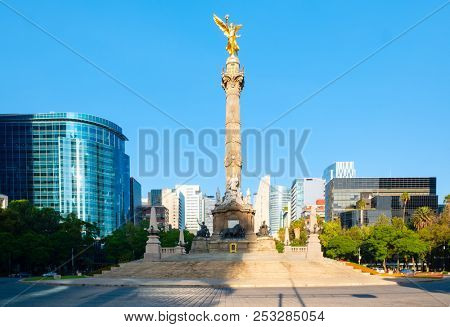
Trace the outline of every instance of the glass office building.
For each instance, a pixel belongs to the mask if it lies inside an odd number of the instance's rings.
[[[285,210],[289,205],[290,199],[290,190],[288,187],[277,185],[270,185],[269,202],[269,224],[272,236],[278,232],[279,228],[283,227],[283,218]]]
[[[109,121],[92,115],[75,113],[49,113],[47,114],[15,115],[0,115],[0,193],[6,194],[10,200],[29,199],[35,206],[52,208],[65,215],[73,212],[82,220],[99,225],[102,235],[107,235],[124,223],[128,217],[130,204],[129,158],[125,153],[125,137],[120,127]]]
[[[325,192],[326,204],[325,212],[327,221],[331,219],[340,217],[340,214],[351,209],[355,209],[356,203],[359,199],[365,199],[370,203],[371,199],[377,196],[384,196],[399,197],[403,192],[407,192],[411,197],[416,196],[436,196],[436,177],[416,177],[411,178],[335,178],[326,184]]]
[[[131,177],[130,180],[130,221],[134,223],[135,225],[139,224],[142,220],[143,216],[142,211],[142,189],[141,185],[135,178]]]
[[[161,206],[162,204],[162,189],[153,189],[148,193],[149,203],[152,206]]]

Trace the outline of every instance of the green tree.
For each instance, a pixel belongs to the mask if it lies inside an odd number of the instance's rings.
[[[446,208],[439,218],[435,223],[425,227],[419,230],[418,233],[421,239],[426,242],[427,246],[427,260],[430,264],[431,259],[436,256],[445,256],[449,254],[444,252],[444,246],[448,249],[448,245],[450,241],[450,217],[449,210]]]
[[[361,199],[357,201],[356,206],[360,211],[359,224],[359,226],[363,226],[364,222],[364,211],[366,208],[366,203],[364,199]]]
[[[281,242],[285,242],[284,241],[285,236],[286,228],[282,227],[280,228],[279,228],[277,233],[278,237],[278,238]]]
[[[401,236],[393,241],[393,243],[395,250],[399,256],[404,258],[406,264],[410,257],[414,266],[415,262],[414,258],[422,258],[427,251],[428,247],[425,241],[421,240],[419,236],[416,232],[410,230],[406,230],[402,232]]]
[[[449,194],[447,195],[446,196],[444,202],[444,204],[449,205],[450,205],[450,194]]]
[[[358,252],[359,243],[348,236],[344,235],[338,235],[330,240],[326,251],[326,255],[334,259],[345,259],[350,260],[354,259]]]
[[[416,230],[419,230],[431,225],[435,220],[435,216],[433,211],[428,207],[421,207],[417,209],[416,209],[413,215],[413,217],[412,221],[413,225]]]
[[[0,257],[0,273],[23,271],[28,271],[37,274],[60,267],[62,272],[68,269],[67,261],[71,262],[72,248],[77,264],[86,263],[87,250],[93,243],[98,234],[98,230],[94,225],[86,223],[76,218],[73,213],[64,218],[57,212],[50,208],[35,208],[28,200],[11,201],[8,208],[0,211]],[[80,251],[82,255],[76,256]]]
[[[369,237],[365,241],[362,246],[364,254],[370,258],[377,260],[382,260],[384,269],[386,270],[386,260],[391,257],[395,254],[395,248],[393,242],[396,239],[397,235],[396,229],[392,226],[391,222],[384,216],[380,216],[376,222],[371,228],[371,232]]]
[[[407,227],[403,218],[395,217],[394,216],[391,220],[392,225],[396,230],[403,231],[407,229]]]
[[[388,254],[388,249],[387,242],[383,239],[378,239],[374,237],[371,237],[365,240],[361,246],[362,253],[369,261],[382,262],[385,273],[387,270],[386,261]]]
[[[107,259],[115,263],[126,262],[142,258],[145,252],[145,248],[148,237],[148,233],[143,222],[139,225],[135,225],[131,222],[129,222],[113,232],[113,233],[105,238],[105,244],[104,249],[107,256]]]
[[[403,220],[405,223],[406,211],[406,207],[409,200],[410,200],[410,196],[408,192],[403,192],[400,197],[400,199],[403,205]]]
[[[339,219],[335,219],[324,223],[323,229],[320,235],[319,236],[322,246],[326,249],[327,249],[331,240],[332,239],[340,235],[343,233],[340,220]]]

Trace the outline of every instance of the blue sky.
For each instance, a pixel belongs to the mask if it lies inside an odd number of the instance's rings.
[[[8,4],[138,92],[162,110],[196,132],[204,128],[221,129],[224,123],[224,95],[220,85],[220,73],[226,58],[225,39],[212,21],[212,12],[222,17],[229,13],[233,22],[242,23],[239,58],[245,67],[246,83],[241,102],[243,128],[262,128],[287,110],[437,8],[445,1],[308,1],[195,1],[31,1],[5,0]],[[450,91],[450,9],[449,5],[271,127],[281,129],[312,130],[303,152],[311,176],[321,176],[324,168],[334,161],[355,161],[358,176],[437,176],[439,196],[450,193]],[[144,191],[154,188],[169,187],[187,180],[174,175],[140,178],[138,172],[138,129],[144,128],[176,130],[179,126],[27,22],[2,4],[0,1],[0,113],[33,113],[55,111],[72,111],[90,113],[109,119],[121,126],[128,137],[127,152],[131,158],[131,173],[142,183]],[[199,183],[207,193],[214,193],[217,186],[223,188],[223,173],[213,178],[194,177],[189,183]],[[256,191],[259,178],[245,178],[243,184]],[[276,183],[289,185],[293,177],[288,174],[275,179]],[[222,164],[223,146],[215,150]]]

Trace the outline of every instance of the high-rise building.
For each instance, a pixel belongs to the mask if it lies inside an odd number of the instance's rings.
[[[142,194],[141,185],[135,178],[131,177],[130,180],[130,221],[134,223],[135,224],[139,224],[142,220],[142,201],[141,203]]]
[[[162,205],[168,209],[169,223],[173,228],[177,229],[182,226],[182,222],[184,207],[184,198],[183,194],[177,192],[173,189],[165,188],[167,189],[162,189]]]
[[[162,190],[160,189],[152,189],[148,194],[148,201],[150,206],[159,206],[163,205],[162,202]]]
[[[0,209],[6,209],[8,206],[8,197],[6,195],[0,194]]]
[[[293,221],[298,219],[301,217],[303,208],[307,206],[315,205],[317,200],[324,199],[325,195],[325,180],[318,178],[303,178],[301,179],[295,179],[292,184],[290,192],[291,202],[291,220]]]
[[[285,212],[287,211],[290,199],[290,192],[289,188],[284,186],[278,185],[270,185],[269,206],[269,224],[271,231],[272,235],[276,235],[279,229],[279,228],[283,227],[283,217]]]
[[[255,232],[258,232],[260,227],[265,221],[268,226],[269,224],[269,209],[270,187],[270,176],[268,175],[261,178],[259,185],[258,190],[254,198],[254,210],[255,208],[254,226]]]
[[[329,166],[325,169],[323,174],[323,178],[326,182],[327,183],[334,178],[355,178],[356,176],[356,172],[354,162],[335,162]]]
[[[369,208],[373,199],[378,198],[376,206],[388,208],[380,203],[387,204],[381,197],[394,197],[397,202],[402,193],[407,192],[412,198],[416,196],[431,196],[436,197],[436,205],[437,207],[436,184],[436,177],[424,178],[416,177],[418,178],[333,178],[326,186],[326,193],[325,197],[326,201],[325,213],[327,222],[333,218],[339,218],[342,213],[356,208],[356,204],[358,200],[362,199],[366,201]],[[422,203],[435,203],[429,199]],[[389,198],[387,202],[392,203],[392,198]],[[418,198],[416,201],[422,201]],[[438,208],[431,208],[434,210]]]
[[[204,217],[202,221],[204,221],[210,232],[211,234],[213,230],[213,219],[212,210],[214,210],[216,203],[216,198],[217,197],[213,196],[204,195],[202,200],[203,202],[203,207]]]
[[[175,189],[178,194],[182,193],[184,197],[184,203],[183,224],[182,228],[194,233],[199,229],[199,224],[202,220],[204,215],[203,210],[202,200],[203,196],[199,185],[176,185]]]
[[[130,204],[129,158],[125,153],[125,143],[127,139],[119,126],[107,120],[89,114],[71,113],[21,114],[0,115],[0,193],[8,194],[9,200],[29,199],[35,206],[52,208],[64,215],[75,213],[80,220],[96,224],[100,229],[101,235],[107,235],[124,223],[128,217]]]

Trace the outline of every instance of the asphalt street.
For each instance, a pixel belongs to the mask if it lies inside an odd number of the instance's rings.
[[[361,307],[368,306],[372,307],[393,306],[450,306],[450,278],[446,277],[442,280],[421,282],[402,281],[394,285],[334,287],[286,288],[244,288],[180,287],[111,287],[89,286],[56,286],[26,283],[22,283],[18,279],[6,278],[0,278],[0,306],[82,306],[86,307],[109,306],[160,306],[164,307],[181,306],[224,306],[231,307],[235,306],[252,307],[287,307],[310,306],[321,307],[344,306]]]

